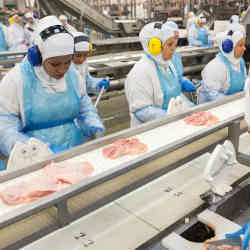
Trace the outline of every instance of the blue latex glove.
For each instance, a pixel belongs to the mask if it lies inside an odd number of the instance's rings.
[[[86,131],[87,134],[85,135],[89,138],[88,139],[92,140],[90,139],[95,139],[97,134],[100,139],[99,133],[100,134],[102,132],[104,136],[105,129],[104,128],[91,126],[92,127],[88,127],[88,129]]]
[[[105,78],[106,79],[102,79],[99,83],[98,81],[98,85],[97,85],[100,90],[103,86],[106,91],[108,89],[110,85],[110,81],[109,80]]]
[[[0,160],[0,171],[5,170],[6,170],[6,166],[5,162],[1,159]]]
[[[208,41],[208,47],[211,48],[213,47],[213,45],[212,41]]]
[[[212,44],[213,46],[212,41],[208,41],[208,43],[200,43],[202,44],[199,46],[204,47],[212,48]]]
[[[187,92],[191,92],[196,90],[196,86],[188,79],[187,78],[183,78],[181,82],[182,88],[183,90]]]
[[[49,145],[50,150],[54,153],[58,153],[66,150],[69,149],[68,146],[61,146]]]
[[[166,111],[158,107],[148,106],[146,106],[134,112],[133,113],[138,121],[142,123],[143,123],[155,120],[160,119],[166,116]]]
[[[250,240],[250,222],[247,223],[239,230],[231,234],[225,234],[226,238],[233,238],[241,236],[239,235],[244,235],[242,242],[242,250],[246,250],[248,249],[248,245]]]

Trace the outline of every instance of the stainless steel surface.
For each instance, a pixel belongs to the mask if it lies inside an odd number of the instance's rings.
[[[230,220],[242,226],[249,220],[250,212],[250,200],[248,195],[250,188],[250,180],[249,175],[242,181],[235,185],[233,191],[231,192],[220,200],[217,204],[212,205],[209,209]]]
[[[230,125],[235,120],[243,119],[243,114],[239,112],[237,115],[233,115],[229,120],[226,120],[211,128],[208,128],[196,133],[191,134],[184,139],[177,140],[171,143],[166,142],[166,146],[160,147],[134,159],[126,161],[109,170],[103,172],[81,183],[50,195],[44,198],[23,206],[5,214],[0,217],[0,226],[1,228],[37,212],[55,205],[74,196],[95,186],[131,170],[144,165],[144,164],[165,154],[173,151],[205,136],[219,130],[220,129]],[[78,156],[104,146],[113,142],[120,138],[125,138],[137,135],[161,126],[166,125],[184,118],[185,116],[198,111],[206,110],[215,106],[225,104],[233,100],[238,100],[238,98],[242,97],[242,93],[237,95],[228,97],[221,101],[203,105],[185,113],[162,120],[149,123],[137,128],[124,131],[86,144],[72,149],[64,153],[59,154],[49,158],[43,162],[29,167],[5,174],[0,177],[0,184],[20,176],[39,170],[49,162],[54,161],[60,161]]]

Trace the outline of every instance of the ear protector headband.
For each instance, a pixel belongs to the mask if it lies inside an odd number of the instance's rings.
[[[160,39],[156,37],[149,39],[148,48],[151,55],[155,56],[161,53],[162,47],[162,43]],[[155,23],[154,28],[155,29],[160,29],[162,28],[162,24],[160,23]]]
[[[195,22],[197,25],[203,22],[202,21],[204,18],[206,20],[206,17],[202,16],[201,18],[200,16],[200,20],[198,17],[195,21]],[[207,21],[205,21],[205,22],[206,22]]]
[[[40,66],[42,63],[42,56],[40,51],[37,45],[32,45],[28,50],[27,57],[29,61],[32,66]],[[59,33],[66,33],[70,34],[65,28],[63,25],[56,25],[49,27],[41,32],[40,35],[43,41],[47,40],[50,37]]]
[[[91,54],[93,50],[93,44],[89,42],[89,38],[86,36],[77,36],[79,37],[75,37],[74,40],[74,44],[76,44],[82,42],[88,42],[89,44],[89,54]]]
[[[230,39],[225,39],[222,43],[222,49],[224,53],[231,53],[233,51],[234,45],[232,40]],[[228,36],[232,36],[234,32],[231,30],[227,33]]]

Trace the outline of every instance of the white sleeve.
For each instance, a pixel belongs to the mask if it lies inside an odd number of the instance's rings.
[[[9,27],[7,27],[6,32],[6,39],[7,47],[10,48],[11,46],[11,37],[12,39],[11,32],[11,28]]]
[[[0,84],[0,114],[11,114],[20,115],[21,111],[20,107],[22,103],[21,99],[22,93],[22,87],[21,74],[20,70],[19,65],[17,65],[5,75]]]
[[[139,64],[141,65],[135,65],[131,72],[129,74],[125,82],[125,91],[129,106],[130,112],[134,112],[138,110],[147,106],[153,106],[153,93],[154,95],[153,86],[153,82],[146,68],[147,67],[142,68],[143,64]]]
[[[209,62],[201,73],[204,87],[211,90],[218,91],[224,94],[226,93],[230,86],[230,77],[229,72],[227,68],[224,64],[225,63],[220,62],[219,59],[216,58]]]
[[[245,119],[248,126],[250,126],[250,81],[248,77],[245,84],[245,108],[244,113],[245,111]]]
[[[7,43],[8,35],[8,27],[4,25],[3,26],[2,25],[3,29],[5,40]]]
[[[197,30],[196,30],[194,25],[193,24],[190,28],[189,33],[189,38],[194,39],[196,40],[198,35],[198,34]]]
[[[21,74],[17,74],[20,72],[18,65],[13,69],[5,76],[0,85],[0,152],[2,153],[7,157],[8,157],[12,149],[17,142],[25,142],[29,140],[29,136],[25,135],[22,131],[24,124],[24,120],[21,114],[22,113],[21,108],[23,105],[20,97],[22,94],[22,82],[20,79]]]
[[[78,85],[77,87],[79,90],[79,95],[82,96],[86,94],[86,87],[84,83],[83,85],[83,79],[81,75],[77,69],[75,69],[75,72],[77,76],[76,77],[78,78],[77,83],[78,81]]]

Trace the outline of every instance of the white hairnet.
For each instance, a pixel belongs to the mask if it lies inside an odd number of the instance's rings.
[[[87,41],[82,41],[78,42],[75,42],[75,51],[80,52],[89,52],[90,48],[90,43]],[[73,32],[72,35],[74,38],[75,41],[79,36],[79,38],[83,37],[87,39],[88,37],[88,35],[84,33],[80,32]]]
[[[235,23],[239,23],[240,21],[240,19],[238,15],[233,15],[230,19],[230,23],[233,23],[231,24]]]
[[[35,32],[35,35],[34,44],[38,46],[42,56],[43,60],[43,61],[49,58],[59,56],[69,55],[73,54],[74,50],[74,40],[71,34],[67,33],[61,33],[59,32],[49,37],[45,40],[43,40],[40,34],[40,33],[48,28],[57,25],[63,26],[62,25],[58,19],[54,16],[48,16],[39,20],[39,22]]]
[[[194,17],[194,12],[189,12],[188,16],[191,18]]]
[[[34,18],[33,13],[32,12],[28,12],[24,15],[26,19],[33,18]]]
[[[246,35],[246,31],[244,26],[239,23],[234,23],[230,25],[229,25],[227,29],[227,31],[233,30],[232,31],[234,32],[239,31],[243,33],[244,33],[245,37]]]
[[[161,25],[161,28],[156,28],[158,27],[154,25],[157,24],[154,22],[152,23],[146,24],[142,29],[139,34],[139,39],[143,47],[144,51],[148,54],[150,54],[148,47],[149,41],[153,38],[158,38],[161,40],[162,44],[162,45],[169,39],[173,37],[175,37],[175,31],[166,24],[166,23]],[[167,62],[163,59],[162,54],[161,52],[160,54],[155,56],[151,55],[159,64],[164,64]]]
[[[206,23],[207,21],[206,17],[202,14],[201,14],[195,19],[199,21],[199,23]]]
[[[231,63],[235,64],[239,63],[239,60],[241,59],[235,58],[234,54],[234,50],[237,44],[242,38],[246,37],[246,35],[243,29],[241,28],[242,29],[228,30],[225,32],[221,32],[216,35],[216,40],[220,49],[220,50],[224,56],[228,58],[228,59]],[[225,53],[222,48],[222,43],[227,39],[232,40],[234,46],[232,52],[228,53]],[[232,34],[232,35],[229,34],[233,33]],[[236,29],[236,26],[235,27]]]
[[[169,27],[173,29],[175,31],[179,32],[179,30],[178,26],[175,22],[171,21],[167,21],[165,24]]]
[[[60,15],[59,18],[59,20],[67,20],[68,19],[67,16],[63,15]]]

